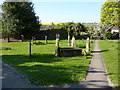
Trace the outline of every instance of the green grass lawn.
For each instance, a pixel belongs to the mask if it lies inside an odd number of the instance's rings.
[[[111,81],[115,86],[118,85],[118,41],[116,40],[101,40],[100,42],[99,40],[101,49],[103,51],[102,54],[104,58],[105,65],[108,73],[108,75]]]
[[[32,58],[28,58],[29,50],[29,42],[12,42],[8,43],[6,42],[2,42],[2,47],[6,47],[9,49],[3,49],[2,52],[2,57],[3,61],[13,67],[28,79],[32,84],[37,85],[56,85],[69,83],[76,82],[80,81],[84,79],[86,75],[86,72],[88,68],[91,56],[87,56],[87,59],[84,58],[84,56],[68,57],[57,57],[53,54],[55,54],[55,40],[49,40],[47,46],[45,43],[44,45],[44,40],[40,40],[41,44],[33,45],[32,46]],[[77,40],[77,46],[83,48],[85,48],[85,41]],[[61,40],[60,42],[60,46],[63,47],[68,47],[67,44],[67,40]],[[93,48],[93,43],[91,43],[91,48]]]

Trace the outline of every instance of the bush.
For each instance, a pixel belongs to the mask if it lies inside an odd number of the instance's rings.
[[[112,37],[112,39],[119,39],[119,33],[117,32],[113,32]]]
[[[112,39],[112,33],[110,32],[106,32],[105,34],[105,38],[108,39]]]
[[[105,33],[105,38],[108,39],[119,39],[119,34],[120,33],[116,32],[111,33],[110,31]]]

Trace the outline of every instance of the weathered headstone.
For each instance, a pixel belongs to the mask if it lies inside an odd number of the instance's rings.
[[[45,36],[45,44],[48,44],[47,40],[47,36]]]
[[[86,41],[86,52],[89,53],[90,51],[90,41],[89,36]]]
[[[72,38],[71,47],[76,47],[76,43],[74,35]]]
[[[34,41],[34,37],[32,35],[32,41]]]
[[[60,42],[60,34],[58,34],[58,38]]]
[[[56,34],[56,40],[58,38],[58,34]]]
[[[22,43],[24,40],[24,35],[21,35]]]
[[[70,46],[70,35],[68,35],[68,46]]]
[[[55,56],[60,56],[60,51],[59,42],[59,38],[57,36],[55,45],[56,47]]]
[[[56,46],[58,49],[59,45],[59,40],[60,39],[56,38]]]

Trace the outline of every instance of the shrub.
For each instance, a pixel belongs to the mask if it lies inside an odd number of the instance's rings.
[[[112,39],[112,33],[110,31],[105,33],[105,38],[108,39]]]
[[[119,34],[120,33],[116,32],[111,33],[110,31],[105,33],[105,38],[108,39],[119,39]]]
[[[119,39],[119,33],[117,32],[113,32],[112,37],[112,39]]]

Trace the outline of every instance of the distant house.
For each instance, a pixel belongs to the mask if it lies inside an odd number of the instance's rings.
[[[119,28],[116,26],[115,26],[110,29],[111,33],[115,32],[119,32]]]

